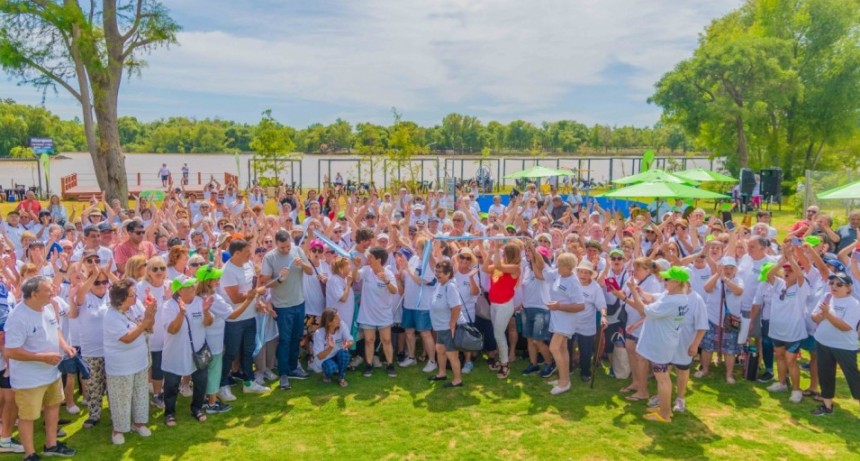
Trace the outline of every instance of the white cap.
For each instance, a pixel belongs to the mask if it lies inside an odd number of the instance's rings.
[[[723,266],[728,266],[737,267],[737,263],[736,259],[730,256],[725,256],[720,259],[720,264]]]

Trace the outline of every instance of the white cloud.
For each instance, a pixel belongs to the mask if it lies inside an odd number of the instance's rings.
[[[172,93],[249,98],[247,104],[269,103],[285,108],[298,101],[331,105],[336,113],[364,113],[369,120],[394,105],[408,116],[410,112],[430,115],[435,123],[447,112],[456,111],[506,119],[556,113],[588,114],[590,107],[571,107],[563,101],[573,91],[615,84],[614,103],[634,104],[638,113],[618,115],[630,120],[650,117],[655,111],[644,103],[656,80],[695,48],[698,34],[712,19],[738,6],[741,0],[653,0],[645,3],[628,0],[483,0],[382,0],[306,3],[266,1],[174,0],[170,5],[179,21],[186,19],[179,46],[150,55],[141,81],[135,81],[124,90],[142,96],[168,90]],[[627,75],[607,75],[609,69],[631,69]]]

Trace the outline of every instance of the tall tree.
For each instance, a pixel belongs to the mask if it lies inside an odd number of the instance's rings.
[[[271,110],[266,110],[256,128],[253,140],[251,141],[250,146],[255,152],[254,159],[254,168],[256,173],[262,176],[260,183],[264,185],[275,185],[268,180],[274,179],[276,183],[280,184],[280,175],[285,169],[283,160],[293,158],[293,152],[295,145],[293,140],[294,132],[291,128],[283,126],[272,117]]]
[[[23,82],[44,89],[59,86],[68,92],[81,104],[87,148],[92,158],[98,183],[107,196],[127,203],[128,191],[124,158],[121,150],[117,108],[123,72],[139,73],[144,64],[140,56],[156,47],[176,43],[176,34],[180,29],[160,2],[153,0],[109,0],[82,2],[71,0],[0,0],[0,66]]]

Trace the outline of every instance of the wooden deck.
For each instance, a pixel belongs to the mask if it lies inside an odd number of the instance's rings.
[[[74,174],[61,178],[62,194],[62,200],[73,200],[84,201],[88,200],[95,195],[101,194],[102,190],[98,185],[77,185],[77,175]],[[160,182],[153,184],[129,184],[128,187],[130,198],[147,190],[165,190]],[[198,181],[191,181],[192,183],[185,186],[184,188],[187,193],[194,193],[201,196],[205,185],[198,177]],[[238,177],[229,173],[225,173],[222,184],[237,183]]]

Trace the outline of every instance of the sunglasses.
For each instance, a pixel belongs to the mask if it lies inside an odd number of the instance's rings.
[[[190,263],[189,266],[192,267],[200,267],[204,265],[204,263]]]
[[[623,261],[624,259],[624,257],[622,256],[614,256],[609,259],[612,261]]]
[[[166,267],[164,266],[154,266],[149,269],[153,272],[159,272],[166,271]]]
[[[314,248],[310,250],[312,253],[316,253],[318,254],[323,253],[323,250],[319,248]]]
[[[264,244],[272,244],[273,242],[273,240],[269,239],[263,241]]]
[[[134,234],[139,235],[144,235],[145,233],[145,231],[135,231]]]
[[[344,231],[340,230],[334,230],[334,233],[336,234],[340,234]]]
[[[99,264],[101,263],[101,259],[99,258],[89,258],[85,260],[85,263],[90,264],[96,263],[94,264]]]
[[[98,280],[93,283],[93,286],[106,286],[110,284],[109,280]]]
[[[335,252],[331,250],[328,250],[324,251],[324,254],[328,255],[332,255],[336,253]]]
[[[842,288],[846,286],[846,284],[840,281],[834,280],[833,280],[829,282],[829,284],[831,287]]]

